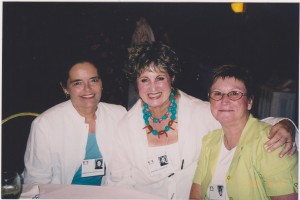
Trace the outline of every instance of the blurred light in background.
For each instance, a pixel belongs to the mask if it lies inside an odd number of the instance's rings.
[[[231,7],[233,11],[233,12],[238,13],[244,13],[246,10],[246,4],[244,3],[237,2],[235,3],[231,3]]]

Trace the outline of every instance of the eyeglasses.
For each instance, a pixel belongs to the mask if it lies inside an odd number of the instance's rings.
[[[208,94],[209,98],[214,99],[212,100],[218,101],[222,99],[223,99],[224,94],[225,95],[227,95],[230,100],[235,101],[236,101],[242,98],[242,96],[246,96],[247,94],[248,93],[244,93],[236,91],[232,91],[226,94],[224,93],[222,93],[218,91],[213,91]]]

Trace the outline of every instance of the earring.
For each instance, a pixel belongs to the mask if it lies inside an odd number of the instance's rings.
[[[66,95],[66,99],[68,99],[70,96],[71,95],[67,92],[64,94]]]

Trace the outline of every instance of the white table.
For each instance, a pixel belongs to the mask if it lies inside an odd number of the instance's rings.
[[[42,199],[163,199],[163,198],[149,194],[138,191],[125,188],[118,187],[102,186],[95,186],[73,185],[49,184],[41,184],[37,185],[25,184],[24,183],[22,193],[20,199],[32,199],[34,196],[39,195],[38,197]]]

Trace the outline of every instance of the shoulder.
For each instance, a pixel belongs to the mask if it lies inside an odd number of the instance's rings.
[[[142,109],[141,102],[140,98],[131,108],[124,116],[120,122],[119,125],[123,130],[130,128],[128,127],[133,127],[135,128],[141,126],[142,129],[144,126],[143,118],[142,113]]]
[[[193,110],[201,109],[203,111],[209,111],[210,114],[210,103],[206,101],[204,101],[200,99],[187,94],[180,90],[179,89],[180,99],[179,104],[184,107],[186,108],[190,107]]]
[[[198,121],[196,126],[200,126],[202,131],[204,131],[205,134],[209,131],[219,128],[220,126],[219,122],[215,119],[211,113],[210,104],[209,102],[205,101],[202,100],[189,95],[181,91],[179,91],[181,96],[180,98],[178,108],[179,106],[179,111],[180,118],[182,115],[185,119],[189,116],[190,119]]]
[[[251,114],[247,123],[246,127],[245,127],[247,132],[251,131],[253,135],[254,134],[258,134],[261,139],[265,139],[265,141],[268,137],[269,132],[271,128],[271,125],[267,123],[263,122],[256,118],[254,118]]]
[[[210,146],[218,143],[218,142],[222,137],[222,129],[217,129],[215,130],[214,130],[210,132],[206,135],[203,138],[203,144]]]
[[[142,113],[142,103],[141,99],[138,99],[137,101],[131,108],[127,113],[126,116],[128,118],[134,118],[138,116]]]
[[[186,93],[180,90],[178,90],[179,93],[182,99],[188,103],[193,103],[205,106],[209,106],[209,102],[201,100],[202,99],[197,98]]]
[[[127,111],[124,107],[120,105],[112,104],[101,102],[98,105],[98,109],[96,113],[98,115],[96,116],[101,116],[101,119],[103,119],[107,122],[108,121],[112,121],[116,122],[123,118]]]
[[[53,129],[51,128],[59,127],[66,123],[72,122],[79,120],[79,118],[76,114],[75,110],[70,100],[63,102],[52,107],[48,109],[35,118],[32,123],[33,127],[47,127]]]
[[[126,108],[120,105],[107,103],[101,102],[98,105],[99,108],[106,111],[115,112],[119,112],[124,114],[128,111],[125,109]]]
[[[64,102],[63,102],[56,105],[48,109],[42,113],[36,118],[37,120],[40,119],[55,117],[59,117],[58,116],[67,114],[67,113],[72,111],[73,107],[71,101],[69,100]]]

